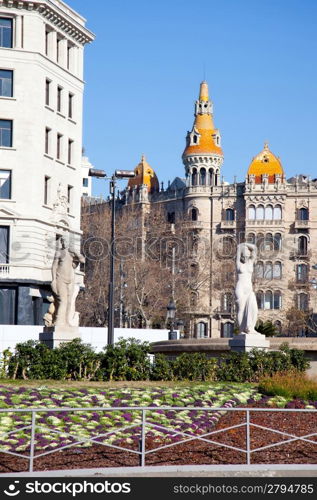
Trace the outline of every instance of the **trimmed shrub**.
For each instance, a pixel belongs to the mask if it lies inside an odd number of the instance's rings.
[[[127,339],[120,339],[115,345],[109,345],[104,348],[104,353],[101,358],[101,367],[103,380],[129,380],[133,381],[144,380],[148,380],[150,376],[149,343],[140,341],[132,338]]]

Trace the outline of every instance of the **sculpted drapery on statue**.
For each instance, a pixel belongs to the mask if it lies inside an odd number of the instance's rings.
[[[79,288],[75,280],[75,270],[80,263],[85,261],[84,257],[74,251],[69,249],[64,238],[60,238],[58,242],[61,247],[56,250],[53,262],[52,271],[52,282],[51,287],[56,300],[56,311],[55,326],[77,326],[78,321],[76,318],[75,303]]]
[[[252,283],[252,276],[257,253],[257,250],[255,245],[248,243],[242,243],[238,245],[236,262],[237,272],[237,282],[235,292],[236,299],[238,310],[238,321],[240,333],[245,334],[259,334],[255,329],[256,321],[257,323],[258,309],[257,302]]]

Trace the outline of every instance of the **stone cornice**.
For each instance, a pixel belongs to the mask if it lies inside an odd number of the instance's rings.
[[[36,0],[32,1],[26,0],[0,0],[0,7],[13,8],[22,10],[22,9],[30,11],[34,10],[39,12],[46,20],[62,31],[68,36],[72,37],[77,43],[83,44],[94,41],[95,35],[86,28],[78,21],[80,20],[84,21],[84,19],[71,9],[66,6],[64,11],[62,2],[61,7],[49,0]],[[78,20],[74,19],[77,15]]]

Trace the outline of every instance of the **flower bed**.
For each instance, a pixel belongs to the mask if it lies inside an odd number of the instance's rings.
[[[167,442],[176,441],[181,438],[174,432],[185,432],[191,435],[200,435],[212,429],[223,413],[222,411],[204,411],[209,408],[220,407],[226,408],[246,404],[252,397],[252,401],[261,399],[261,395],[249,384],[226,384],[215,383],[208,385],[198,385],[186,387],[164,388],[155,387],[138,389],[110,389],[99,392],[94,389],[66,390],[62,389],[54,390],[44,386],[37,389],[0,387],[0,408],[61,408],[65,407],[80,408],[104,407],[108,408],[119,407],[152,407],[153,411],[147,411],[147,422],[153,425],[147,431],[147,438]],[[83,440],[82,446],[92,446],[89,438],[99,435],[97,442],[123,445],[133,449],[137,449],[141,433],[141,411],[129,410],[104,411],[44,412],[37,413],[36,426],[36,452],[48,451]],[[30,429],[23,429],[31,424],[31,413],[9,413],[0,413],[0,429],[4,436],[0,436],[0,450],[22,453],[28,453],[30,446]],[[181,408],[186,406],[197,407],[197,410],[160,410],[162,406]]]

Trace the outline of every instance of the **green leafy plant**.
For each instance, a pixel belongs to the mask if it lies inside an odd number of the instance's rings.
[[[278,333],[278,331],[276,327],[271,321],[267,321],[263,322],[264,321],[259,320],[256,325],[255,328],[258,332],[266,336],[267,337],[273,337],[277,335]]]

